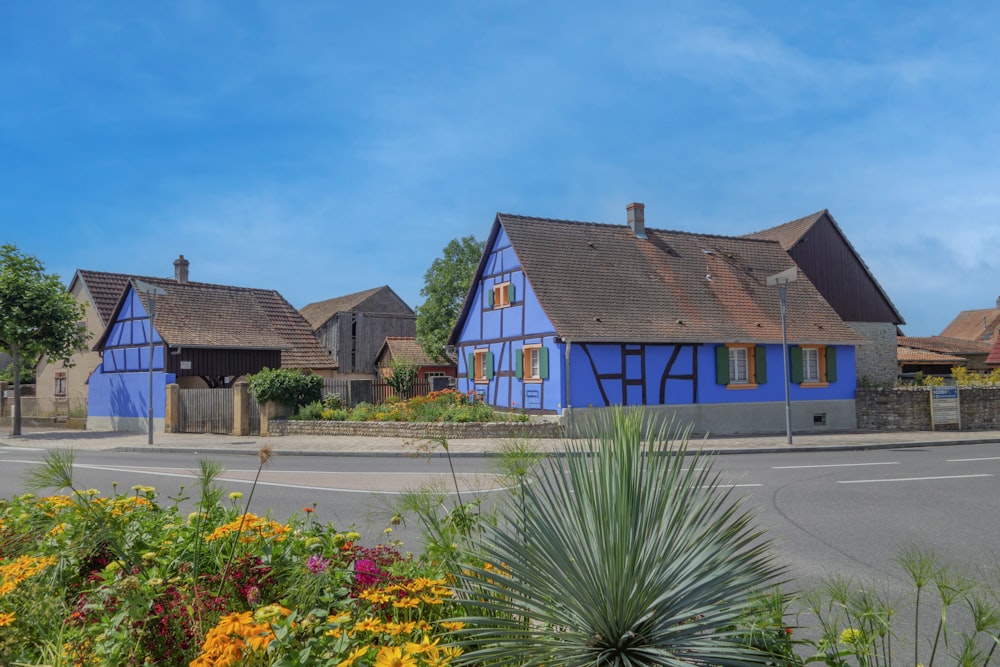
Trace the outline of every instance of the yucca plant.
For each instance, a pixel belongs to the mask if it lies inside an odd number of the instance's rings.
[[[750,512],[743,509],[712,471],[707,455],[687,450],[690,431],[664,422],[644,442],[645,414],[620,408],[595,421],[589,437],[564,443],[562,456],[550,456],[541,466],[537,480],[525,487],[521,506],[500,511],[517,512],[487,529],[481,551],[485,566],[467,568],[459,579],[467,614],[457,641],[467,649],[462,663],[485,665],[607,666],[684,665],[738,665],[774,663],[779,657],[747,646],[737,625],[754,594],[778,582],[785,569],[777,565]]]

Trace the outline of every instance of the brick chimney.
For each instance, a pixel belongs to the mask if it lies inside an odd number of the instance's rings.
[[[644,204],[634,202],[627,205],[627,223],[637,238],[643,239],[647,238],[644,227]]]
[[[181,254],[178,259],[174,261],[175,277],[175,281],[180,284],[184,284],[188,283],[188,277],[189,261],[184,258],[183,254]]]

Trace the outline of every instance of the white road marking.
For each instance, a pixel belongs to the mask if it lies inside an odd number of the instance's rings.
[[[975,462],[979,461],[1000,460],[1000,457],[985,457],[981,458],[975,458],[953,459],[949,459],[945,462]]]
[[[878,465],[895,465],[900,462],[895,461],[889,462],[879,462],[857,463],[810,465],[786,466],[774,466],[771,468],[775,470],[784,469],[799,469],[822,468],[845,467],[875,466]]]
[[[992,477],[992,474],[972,474],[968,475],[942,476],[913,477],[909,478],[894,478],[880,479],[858,480],[846,480],[836,482],[839,484],[853,484],[868,483],[891,482],[916,481],[941,480],[950,479],[963,479],[981,477]]]

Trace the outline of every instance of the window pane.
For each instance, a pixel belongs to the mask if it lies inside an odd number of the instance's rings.
[[[735,384],[748,383],[747,348],[729,348],[730,375],[730,382]]]
[[[814,348],[805,348],[803,351],[803,379],[806,381],[819,381],[819,362],[818,349]]]

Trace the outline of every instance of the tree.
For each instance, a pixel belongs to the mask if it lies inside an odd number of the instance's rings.
[[[478,242],[473,236],[454,239],[444,248],[443,256],[434,260],[424,277],[425,284],[420,293],[427,300],[416,309],[416,329],[417,339],[429,357],[439,361],[446,358],[445,345],[461,311],[463,304],[475,275],[484,247],[484,242]]]
[[[5,244],[0,249],[0,349],[9,352],[12,358],[12,368],[14,399],[12,435],[21,435],[21,384],[20,380],[22,360],[36,358],[43,354],[70,367],[73,353],[84,348],[89,335],[82,323],[85,309],[63,286],[58,275],[45,273],[42,263],[34,257],[21,253],[15,245]]]

